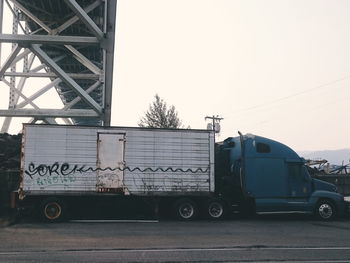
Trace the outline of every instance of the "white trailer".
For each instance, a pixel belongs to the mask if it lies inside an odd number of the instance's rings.
[[[181,130],[120,127],[95,127],[25,124],[23,130],[22,156],[21,165],[20,199],[28,199],[33,198],[42,205],[42,212],[45,218],[53,221],[60,218],[63,211],[62,199],[77,196],[105,196],[139,196],[152,198],[173,197],[173,201],[185,200],[178,206],[191,204],[190,197],[211,196],[215,190],[214,165],[214,151],[215,137],[213,131],[180,129]],[[180,214],[181,218],[186,219],[186,215]]]

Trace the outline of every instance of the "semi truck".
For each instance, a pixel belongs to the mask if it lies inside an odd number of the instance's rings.
[[[210,130],[182,129],[165,129],[130,127],[100,127],[28,124],[24,124],[23,129],[20,183],[18,193],[18,206],[23,207],[33,206],[45,220],[55,222],[67,218],[68,211],[73,209],[77,199],[88,202],[93,199],[108,200],[115,202],[122,200],[140,200],[152,205],[156,214],[167,210],[181,220],[192,220],[200,216],[218,220],[235,211],[247,213],[277,213],[281,212],[310,213],[323,220],[330,220],[343,213],[346,209],[344,198],[333,185],[310,177],[304,159],[286,145],[270,139],[249,134],[230,137],[221,142],[215,142],[215,132]]]

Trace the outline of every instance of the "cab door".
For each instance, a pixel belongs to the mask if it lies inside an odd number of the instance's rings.
[[[245,176],[246,190],[255,200],[256,212],[276,212],[289,210],[286,205],[287,201],[286,199],[288,186],[286,178],[285,163],[283,159],[273,158],[247,158],[245,161]]]
[[[311,179],[308,173],[306,168],[303,163],[291,162],[287,162],[288,176],[288,190],[289,188],[287,200],[290,210],[299,211],[303,211],[307,208],[308,200],[312,190]]]

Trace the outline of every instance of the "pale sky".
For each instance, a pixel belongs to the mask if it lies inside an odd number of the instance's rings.
[[[169,105],[175,106],[185,126],[193,128],[206,128],[205,116],[215,114],[224,118],[221,124],[222,130],[219,140],[236,135],[238,130],[275,139],[298,151],[350,148],[349,102],[350,98],[350,1],[343,0],[169,0],[118,0],[112,119],[112,125],[136,126],[157,92]],[[7,108],[8,87],[0,85],[0,108]],[[15,133],[20,129],[20,120],[12,124],[10,132]],[[50,102],[55,100],[55,94],[50,94]]]

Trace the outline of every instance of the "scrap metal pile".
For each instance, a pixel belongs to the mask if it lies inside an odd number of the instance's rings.
[[[330,164],[327,160],[323,159],[324,160],[306,160],[306,164],[308,167],[309,171],[311,175],[323,175],[327,174],[332,175],[341,175],[339,174],[346,175],[350,175],[350,161],[349,159],[349,163],[346,164],[342,163],[342,165],[334,165]]]

